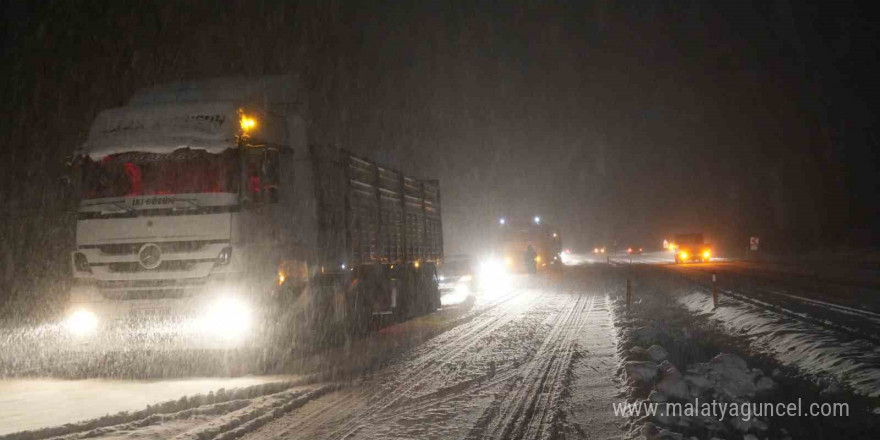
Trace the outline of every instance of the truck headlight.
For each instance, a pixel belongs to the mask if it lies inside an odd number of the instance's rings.
[[[202,323],[203,330],[208,333],[225,338],[236,338],[244,335],[250,327],[251,321],[251,314],[248,305],[234,297],[224,297],[219,299],[210,305],[203,318]]]
[[[70,333],[77,336],[83,336],[93,333],[97,328],[98,320],[96,315],[88,310],[81,309],[73,312],[67,319],[65,323],[65,326]]]
[[[232,247],[224,247],[219,254],[217,259],[216,266],[222,266],[227,265],[231,261]]]

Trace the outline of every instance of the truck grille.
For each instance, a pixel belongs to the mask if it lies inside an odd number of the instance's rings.
[[[161,262],[158,267],[151,269],[146,269],[137,262],[125,262],[109,263],[108,266],[110,271],[116,273],[129,273],[149,271],[169,272],[178,271],[187,271],[202,260],[171,260]]]
[[[158,280],[120,280],[98,281],[97,286],[103,290],[115,290],[138,289],[144,290],[157,289],[168,290],[166,289],[199,287],[205,284],[205,279],[162,279]]]
[[[225,243],[229,240],[194,240],[190,241],[182,241],[160,242],[156,243],[164,253],[181,253],[196,252],[202,249],[209,244],[220,243]],[[146,242],[138,243],[106,244],[80,246],[80,248],[98,248],[102,254],[118,256],[123,255],[135,255]]]
[[[106,299],[113,300],[147,300],[170,299],[178,299],[190,296],[195,292],[190,290],[180,289],[151,289],[149,290],[115,291],[105,292],[102,294]]]

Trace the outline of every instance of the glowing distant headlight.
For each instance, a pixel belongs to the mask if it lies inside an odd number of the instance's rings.
[[[680,259],[684,260],[688,259],[689,256],[688,253],[683,251],[683,252],[680,253]]]
[[[702,256],[705,259],[709,259],[711,255],[711,254],[709,250],[704,250]]]
[[[208,309],[203,318],[203,330],[209,333],[226,338],[233,338],[242,336],[250,327],[251,316],[249,308],[245,303],[235,298],[227,297],[218,299]]]
[[[65,323],[65,325],[69,332],[75,335],[80,336],[90,334],[96,330],[98,322],[96,315],[88,310],[77,310],[69,316]]]

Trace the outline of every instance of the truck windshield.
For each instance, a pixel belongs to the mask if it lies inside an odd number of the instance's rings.
[[[96,161],[86,158],[83,168],[84,192],[83,197],[89,199],[97,198],[154,195],[205,193],[237,193],[239,177],[238,155],[236,149],[230,149],[218,154],[209,153],[203,150],[193,150],[186,148],[166,154],[128,152],[110,155]]]
[[[675,242],[681,245],[699,245],[703,243],[703,238],[702,234],[685,234],[681,235],[675,235]]]

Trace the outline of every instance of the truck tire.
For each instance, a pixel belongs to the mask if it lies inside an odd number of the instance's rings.
[[[420,272],[420,297],[422,306],[420,309],[423,314],[430,314],[440,308],[440,294],[439,287],[436,280],[436,267],[432,264],[424,266]]]
[[[397,306],[395,309],[395,320],[399,322],[408,320],[420,314],[419,302],[421,285],[418,274],[413,267],[407,267],[400,272],[397,285],[398,289],[398,297]]]
[[[372,312],[369,301],[370,289],[373,287],[369,284],[360,286],[348,297],[348,317],[349,321],[348,336],[353,337],[365,335],[370,332],[372,321]]]

